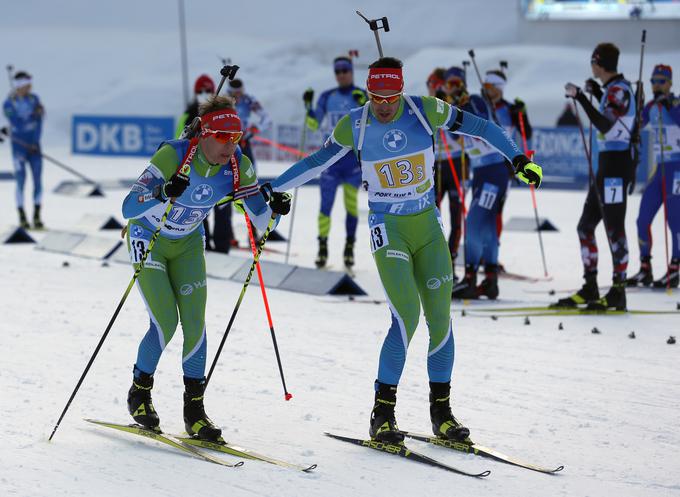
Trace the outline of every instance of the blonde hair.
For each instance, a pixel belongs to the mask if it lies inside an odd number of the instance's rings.
[[[218,110],[225,109],[235,109],[235,103],[234,99],[228,96],[223,96],[213,95],[204,103],[199,106],[199,116],[203,116],[207,114]]]

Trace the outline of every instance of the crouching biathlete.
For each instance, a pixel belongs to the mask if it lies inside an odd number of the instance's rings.
[[[481,137],[501,151],[512,163],[518,178],[527,183],[540,184],[542,169],[523,155],[501,128],[491,122],[462,111],[434,97],[407,96],[403,94],[402,62],[397,59],[385,56],[370,65],[367,86],[370,102],[353,110],[338,122],[329,138],[321,149],[288,169],[272,183],[273,191],[285,191],[307,182],[351,153],[355,153],[362,169],[362,180],[369,197],[369,223],[371,247],[391,313],[392,323],[381,350],[369,433],[373,439],[389,443],[398,443],[404,440],[395,420],[396,391],[405,362],[408,345],[416,328],[422,303],[429,332],[428,374],[430,382],[430,412],[433,431],[439,437],[461,440],[469,436],[469,430],[453,417],[450,405],[450,383],[454,359],[454,343],[450,313],[450,299],[453,281],[451,256],[435,203],[434,180],[434,135],[439,129]]]
[[[237,145],[242,136],[241,122],[229,97],[213,97],[200,107],[201,127],[199,137],[163,142],[123,202],[123,216],[129,220],[127,231],[127,243],[133,266],[140,262],[171,198],[175,198],[175,202],[137,280],[137,284],[150,317],[149,329],[140,344],[133,372],[133,383],[127,398],[129,412],[137,423],[152,429],[159,427],[159,418],[152,403],[151,395],[156,367],[165,346],[171,340],[178,323],[178,312],[183,330],[184,418],[186,430],[190,435],[211,440],[219,440],[222,431],[205,414],[203,399],[205,384],[206,346],[205,315],[207,292],[203,220],[215,205],[222,201],[243,199],[245,208],[255,226],[263,232],[276,214],[286,214],[290,207],[290,195],[270,194],[268,204],[259,189],[257,178],[248,157],[242,154]],[[191,168],[188,177],[179,173],[180,166],[187,162]]]

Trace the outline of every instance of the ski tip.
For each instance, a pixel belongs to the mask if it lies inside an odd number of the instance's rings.
[[[317,464],[313,464],[308,467],[302,470],[303,472],[307,473],[311,472],[315,469],[317,468]]]
[[[490,469],[476,475],[478,477],[486,477],[490,475],[491,473]]]
[[[555,473],[560,472],[565,468],[563,467],[565,466],[561,465],[559,466],[552,471],[552,473]]]

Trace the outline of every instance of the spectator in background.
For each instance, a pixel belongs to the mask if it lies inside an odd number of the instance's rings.
[[[26,71],[18,71],[12,79],[12,91],[4,103],[3,108],[4,113],[10,124],[10,131],[3,127],[3,133],[11,137],[14,168],[16,180],[16,202],[20,226],[25,229],[30,228],[24,208],[24,197],[23,193],[26,176],[26,166],[29,165],[32,174],[34,187],[33,192],[34,209],[33,214],[33,228],[42,230],[44,226],[40,216],[42,193],[42,156],[40,146],[40,141],[44,109],[38,97],[31,92],[32,86],[32,78]]]

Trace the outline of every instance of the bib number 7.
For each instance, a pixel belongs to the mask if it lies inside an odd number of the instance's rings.
[[[623,178],[604,178],[604,204],[615,204],[623,202]]]

